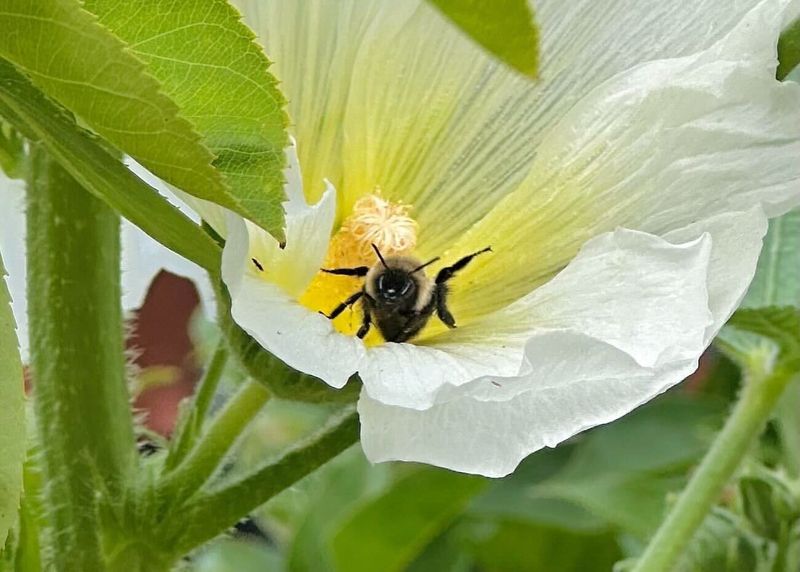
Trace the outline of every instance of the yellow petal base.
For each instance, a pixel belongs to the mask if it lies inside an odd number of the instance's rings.
[[[361,197],[355,204],[352,212],[343,222],[337,233],[332,237],[324,265],[325,268],[349,268],[361,266],[372,266],[377,260],[371,245],[375,244],[384,256],[409,255],[416,249],[418,224],[409,215],[412,206],[387,201],[380,196],[380,190],[375,193]],[[363,287],[363,279],[319,272],[300,299],[300,303],[312,310],[329,313],[338,305]],[[357,303],[334,320],[335,329],[345,334],[355,335],[362,322],[361,305]],[[365,339],[366,345],[377,345],[384,341],[374,326]]]

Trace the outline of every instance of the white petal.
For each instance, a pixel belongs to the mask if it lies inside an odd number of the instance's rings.
[[[140,307],[154,278],[163,270],[191,280],[197,288],[203,310],[209,317],[216,314],[216,303],[212,285],[206,271],[193,263],[160,244],[127,220],[123,218],[121,224],[122,258],[121,262],[122,274],[122,305],[125,310],[135,309]]]
[[[418,0],[315,0],[291,3],[281,0],[237,0],[247,21],[261,38],[286,94],[306,176],[306,194],[314,199],[320,195],[322,178],[329,178],[339,190],[345,212],[358,196],[380,186],[387,197],[412,203],[421,226],[420,255],[439,255],[472,223],[478,220],[499,198],[514,189],[526,173],[545,129],[590,89],[631,66],[658,58],[683,56],[705,48],[728,32],[741,18],[752,2],[661,0],[600,1],[596,0],[539,0],[534,5],[540,29],[543,58],[538,82],[526,82],[485,54],[429,6]]]
[[[462,385],[484,375],[496,380],[523,374],[531,367],[523,358],[524,346],[534,333],[545,331],[572,331],[596,338],[625,352],[643,366],[654,366],[667,350],[682,347],[696,348],[703,345],[705,330],[712,320],[708,307],[706,284],[711,245],[708,236],[702,236],[684,244],[674,245],[654,236],[632,231],[619,230],[596,238],[587,244],[565,270],[550,282],[507,308],[428,341],[431,347],[402,344],[389,344],[370,350],[367,362],[360,372],[367,394],[385,404],[421,409],[430,407],[441,387]]]
[[[408,460],[425,462],[461,471],[497,476],[509,474],[526,455],[545,446],[553,446],[584,429],[614,420],[684,379],[695,369],[700,355],[739,301],[753,275],[766,224],[764,214],[757,210],[725,214],[674,231],[671,240],[693,242],[670,245],[663,239],[625,230],[599,237],[586,246],[568,268],[548,284],[513,306],[519,313],[486,317],[483,332],[470,324],[470,335],[475,341],[482,335],[495,345],[523,345],[525,360],[518,376],[487,375],[459,385],[441,386],[435,393],[435,405],[423,410],[389,404],[365,390],[359,404],[364,449],[371,461]]]
[[[336,213],[336,191],[327,180],[325,191],[317,204],[309,206],[302,191],[302,179],[294,147],[287,148],[288,164],[285,210],[286,222],[286,245],[282,249],[272,236],[253,224],[228,211],[224,222],[227,234],[222,263],[222,276],[230,292],[233,319],[264,347],[290,366],[320,378],[333,387],[342,387],[356,370],[366,350],[361,340],[337,333],[327,318],[300,305],[296,300],[305,290],[322,265],[326,255]]]
[[[760,206],[745,212],[733,212],[721,214],[668,233],[665,238],[672,242],[680,242],[692,240],[704,233],[710,234],[713,238],[708,273],[708,290],[709,306],[713,319],[705,334],[705,344],[709,343],[738,306],[754,276],[757,262],[768,227],[767,218]]]
[[[361,442],[367,457],[373,462],[400,460],[423,462],[464,472],[500,477],[511,473],[525,456],[545,446],[553,446],[584,429],[614,420],[681,380],[696,368],[696,361],[671,363],[658,370],[643,370],[624,352],[591,338],[570,332],[553,332],[531,341],[526,354],[537,366],[529,385],[535,385],[535,376],[572,380],[572,384],[526,391],[508,400],[496,401],[477,400],[467,395],[435,406],[424,411],[385,405],[362,393],[358,408],[361,420]],[[591,359],[575,359],[575,356],[591,356]]]
[[[460,291],[452,297],[452,310],[463,320],[503,306],[553,277],[591,236],[622,226],[660,235],[698,220],[729,211],[746,210],[761,204],[769,216],[776,216],[800,201],[800,86],[774,80],[775,46],[781,24],[780,1],[760,3],[731,34],[707,50],[691,57],[647,63],[617,76],[590,92],[544,137],[528,179],[451,249],[450,259],[491,243],[496,253],[467,268],[458,278]]]
[[[251,262],[251,236],[244,220],[230,213],[227,222],[228,236],[223,254],[222,274],[231,294],[233,319],[265,348],[291,367],[320,378],[331,386],[341,388],[356,370],[365,352],[364,344],[359,339],[336,332],[328,319],[301,306],[294,297],[276,284],[269,282]],[[287,239],[293,239],[287,233]]]
[[[335,216],[336,190],[328,183],[328,188],[316,206],[307,206],[302,195],[286,208],[286,244],[283,250],[269,234],[232,213],[228,213],[226,223],[228,234],[223,254],[222,275],[231,295],[233,319],[264,347],[290,366],[320,378],[334,387],[342,387],[357,368],[366,350],[361,340],[338,333],[327,318],[302,306],[296,301],[322,266],[326,254]]]
[[[264,268],[261,278],[277,283],[286,293],[298,298],[305,290],[322,265],[328,248],[336,211],[336,194],[334,188],[328,185],[328,189],[317,204],[312,207],[295,205],[285,213],[286,223],[286,244],[282,249],[273,237],[248,221],[246,225],[248,230],[250,247],[248,260],[255,258]],[[229,214],[228,225],[231,224]]]
[[[207,315],[216,315],[216,300],[210,280],[205,270],[160,244],[123,217],[121,224],[122,265],[122,303],[124,309],[134,309],[140,307],[154,278],[162,270],[190,279],[197,287],[203,309]],[[128,168],[141,179],[156,190],[182,213],[196,222],[200,220],[197,214],[172,193],[169,186],[131,158],[126,156],[125,163]]]
[[[386,404],[417,409],[426,409],[433,405],[436,394],[441,388],[449,385],[458,386],[481,376],[514,376],[518,374],[523,363],[522,344],[511,340],[494,338],[484,335],[471,339],[466,334],[455,340],[433,346],[390,343],[369,349],[367,357],[359,369],[366,393]]]

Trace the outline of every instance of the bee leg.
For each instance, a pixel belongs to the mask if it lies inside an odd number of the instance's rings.
[[[483,253],[492,251],[490,246],[462,258],[452,265],[441,269],[436,276],[435,282],[437,285],[445,283],[453,277],[456,273],[465,267],[477,256]]]
[[[449,328],[455,328],[456,326],[455,320],[452,314],[447,307],[447,296],[448,290],[445,284],[441,284],[437,285],[436,294],[436,312],[439,319]]]
[[[351,296],[343,302],[336,307],[330,314],[325,314],[324,312],[320,311],[321,314],[332,320],[339,316],[345,309],[353,304],[359,300],[364,294],[362,289]]]
[[[371,323],[371,315],[369,310],[365,304],[362,304],[363,312],[363,319],[362,324],[357,333],[357,338],[362,339],[366,336],[370,329]]]
[[[362,267],[348,268],[342,268],[328,269],[322,268],[321,271],[326,273],[338,275],[351,276],[362,277],[366,276],[370,268],[366,266],[360,266]]]

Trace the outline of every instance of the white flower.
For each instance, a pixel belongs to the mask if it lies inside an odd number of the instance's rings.
[[[535,2],[542,38],[542,66],[537,84],[524,80],[483,54],[422,1],[288,1],[241,1],[245,17],[264,42],[288,99],[303,177],[295,164],[289,169],[286,248],[282,251],[268,234],[229,214],[222,273],[231,293],[233,318],[268,350],[293,367],[339,388],[356,372],[365,384],[359,404],[363,449],[372,461],[413,460],[491,476],[506,475],[529,453],[623,415],[684,379],[741,299],[753,275],[768,216],[780,215],[800,200],[800,86],[775,82],[776,43],[787,1],[744,2],[675,0]],[[449,305],[459,327],[450,331],[435,318],[411,343],[382,343],[375,327],[363,342],[353,335],[362,320],[358,306],[332,322],[322,315],[361,287],[359,279],[319,273],[320,267],[373,265],[372,241],[386,254],[414,254],[421,260],[442,256],[427,275],[490,244],[494,253],[482,255],[452,279]],[[220,215],[200,206],[219,229]]]
[[[215,309],[211,285],[204,271],[195,265],[164,247],[123,218],[121,226],[122,260],[122,306],[124,310],[132,310],[140,307],[153,279],[162,269],[193,280],[198,287],[205,312],[213,313]],[[29,350],[26,281],[26,251],[25,184],[23,180],[9,179],[0,169],[0,250],[8,275],[8,285],[12,300],[12,307],[16,323],[21,355],[24,361],[28,362]],[[165,192],[164,184],[132,162],[131,169],[160,191]]]

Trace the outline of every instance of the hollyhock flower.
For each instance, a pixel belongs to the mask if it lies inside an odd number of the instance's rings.
[[[356,372],[364,383],[359,405],[363,448],[371,461],[412,460],[490,476],[506,475],[529,453],[623,415],[684,379],[741,299],[753,275],[768,219],[800,203],[800,86],[775,82],[776,44],[788,2],[669,1],[536,1],[543,63],[536,83],[518,76],[482,52],[422,1],[240,1],[245,18],[263,41],[288,100],[299,161],[288,170],[285,250],[255,225],[201,205],[197,208],[228,237],[222,262],[235,320],[268,350],[291,366],[339,388]],[[449,281],[448,305],[458,327],[450,330],[435,315],[418,335],[403,343],[384,341],[375,325],[363,341],[355,335],[363,321],[360,301],[331,321],[324,315],[363,287],[363,278],[320,272],[321,268],[372,266],[378,263],[372,243],[385,255],[412,255],[421,261],[441,257],[424,270],[429,277],[466,255],[491,245],[493,252],[479,255]]]
[[[193,280],[197,286],[205,311],[214,313],[212,287],[203,270],[159,244],[123,218],[121,228],[122,260],[122,305],[124,310],[132,310],[140,307],[153,279],[162,269]],[[24,361],[28,360],[29,350],[26,284],[26,259],[25,183],[21,180],[10,179],[0,170],[0,250],[8,275],[8,285],[11,296],[21,354]],[[132,170],[166,193],[163,184],[132,162]]]

